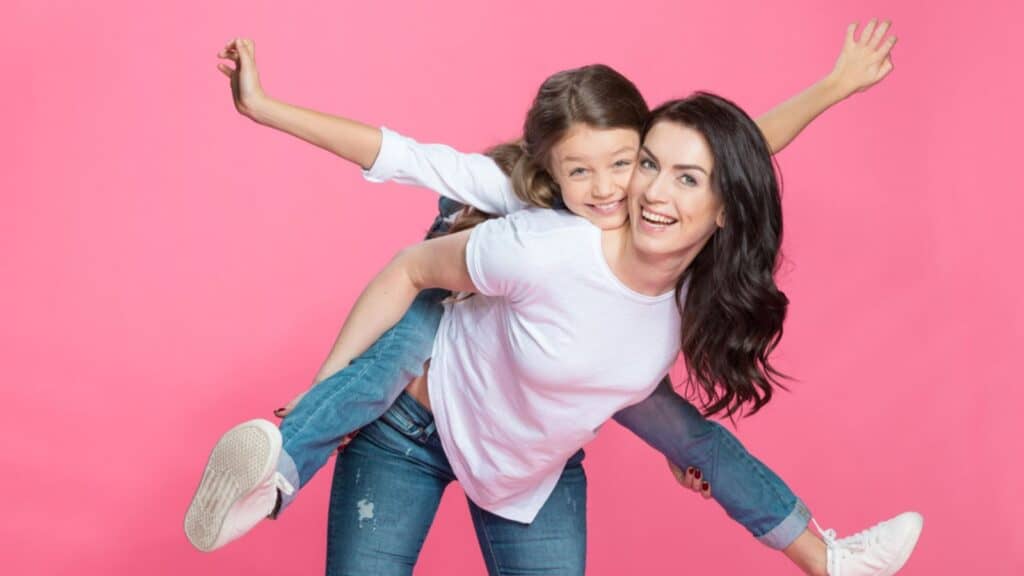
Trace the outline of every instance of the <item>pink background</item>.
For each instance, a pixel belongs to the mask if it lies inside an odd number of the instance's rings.
[[[1012,2],[750,1],[582,3],[346,3],[194,2],[43,2],[19,0],[0,7],[3,131],[0,179],[0,307],[4,405],[4,512],[0,530],[5,574],[317,574],[323,570],[330,467],[320,475],[281,522],[265,524],[244,540],[210,556],[193,551],[184,538],[181,520],[210,447],[222,430],[245,418],[267,416],[309,383],[358,291],[395,250],[421,237],[436,203],[431,192],[365,184],[356,169],[321,151],[242,119],[232,108],[226,79],[215,70],[216,52],[236,34],[255,38],[265,87],[274,96],[475,151],[515,134],[538,82],[555,70],[596,61],[608,62],[634,79],[653,104],[701,88],[719,91],[757,115],[831,69],[846,22],[878,15],[895,19],[896,71],[883,85],[830,111],[779,157],[785,177],[786,263],[781,281],[793,302],[778,363],[799,381],[760,415],[742,422],[738,434],[804,497],[823,524],[847,534],[907,508],[924,512],[926,529],[905,574],[1024,574],[1022,500],[1020,355],[1024,322],[1020,157],[1019,5]],[[792,574],[787,560],[757,543],[716,506],[676,487],[661,457],[613,424],[589,449],[590,574]],[[484,571],[461,493],[450,490],[423,553],[418,574],[472,574]]]

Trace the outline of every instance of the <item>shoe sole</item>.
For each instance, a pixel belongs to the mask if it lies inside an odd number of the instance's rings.
[[[886,574],[894,574],[900,570],[909,559],[918,541],[923,528],[923,516],[917,513],[906,513],[914,516],[917,528],[913,538],[904,543],[903,547],[898,551],[896,563],[894,563],[890,572],[886,572]]]
[[[209,552],[215,548],[229,510],[239,500],[268,478],[273,473],[275,464],[280,455],[282,441],[278,428],[266,420],[252,420],[235,426],[221,437],[212,450],[199,485],[191,502],[185,517],[185,532],[190,543],[200,551]]]

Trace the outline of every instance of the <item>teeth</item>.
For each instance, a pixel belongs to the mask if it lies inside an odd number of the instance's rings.
[[[604,212],[609,212],[614,210],[621,204],[621,200],[611,202],[602,204],[594,204],[593,206],[598,210]]]
[[[656,223],[663,224],[673,224],[675,220],[667,217],[650,212],[646,210],[642,210],[642,217],[646,220]]]

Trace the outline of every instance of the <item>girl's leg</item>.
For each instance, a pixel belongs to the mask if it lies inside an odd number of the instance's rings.
[[[281,424],[282,454],[276,469],[294,486],[300,488],[324,465],[344,437],[378,419],[392,404],[410,380],[421,374],[424,364],[431,354],[433,343],[443,312],[442,301],[451,294],[443,290],[427,290],[419,294],[403,318],[367,350],[346,367],[320,382],[307,393]],[[438,206],[439,213],[427,233],[427,237],[443,234],[463,205],[441,197]],[[278,513],[294,499],[294,493],[283,495]]]
[[[403,318],[364,353],[343,369],[312,387],[281,424],[283,450],[277,468],[293,486],[301,487],[325,464],[345,436],[374,421],[385,413],[408,383],[422,372],[423,364],[430,356],[434,339],[443,311],[442,302],[449,292],[441,290],[427,290],[420,294]],[[295,497],[283,494],[282,509]]]
[[[912,512],[901,514],[849,538],[837,540],[833,531],[823,531],[824,540],[808,528],[810,512],[777,475],[749,453],[731,433],[719,424],[708,420],[690,403],[676,393],[666,378],[649,398],[616,414],[615,419],[662,453],[682,469],[692,466],[701,469],[712,488],[712,494],[731,517],[745,527],[764,544],[781,551],[807,574],[856,576],[867,575],[883,576],[893,574],[903,566],[914,548],[923,525],[921,515]]]
[[[749,530],[758,540],[772,548],[782,550],[794,542],[806,529],[811,517],[809,510],[778,476],[748,452],[732,433],[716,422],[706,419],[693,405],[677,394],[666,377],[647,400],[624,409],[615,415],[615,420],[637,435],[682,469],[692,466],[699,469],[712,487],[712,495],[729,516]]]
[[[408,381],[420,374],[424,362],[429,358],[437,328],[443,312],[441,302],[447,295],[446,291],[428,290],[419,295],[405,316],[367,351],[348,366],[313,387],[282,423],[280,430],[267,420],[253,420],[235,427],[222,437],[215,447],[184,519],[187,538],[200,550],[212,551],[243,535],[268,516],[275,516],[295,498],[297,492],[327,460],[345,436],[374,421],[385,412]],[[459,205],[442,201],[439,205],[440,212],[428,234],[442,233]]]
[[[402,395],[381,419],[366,427],[341,453],[336,462],[330,502],[327,550],[327,575],[411,575],[445,488],[454,478],[438,442],[428,413],[407,395]]]
[[[509,576],[522,574],[583,575],[585,571],[586,549],[586,509],[587,481],[582,465],[584,455],[582,449],[568,462],[556,487],[532,524],[523,524],[500,517],[484,510],[467,500],[486,565],[490,576]]]

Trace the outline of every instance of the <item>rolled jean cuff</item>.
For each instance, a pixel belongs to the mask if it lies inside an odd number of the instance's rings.
[[[282,448],[277,466],[277,470],[294,488],[291,494],[287,494],[283,491],[279,492],[281,498],[281,502],[280,506],[274,515],[275,519],[297,496],[301,485],[297,468],[294,461],[286,451]]]
[[[801,500],[797,499],[793,509],[785,519],[767,533],[757,537],[760,542],[775,550],[782,550],[788,547],[801,534],[806,530],[811,518],[810,511]]]

